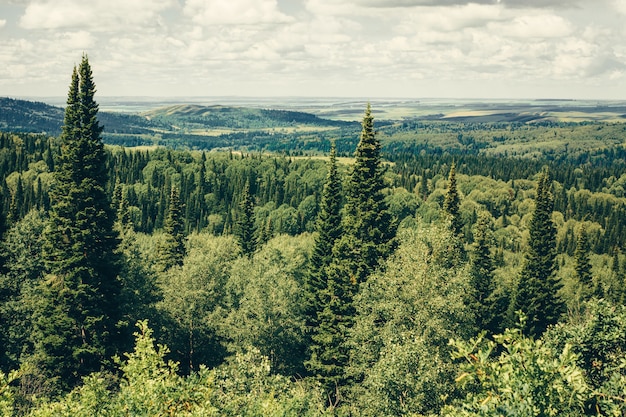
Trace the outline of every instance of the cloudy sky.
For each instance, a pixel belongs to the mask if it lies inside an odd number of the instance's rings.
[[[270,96],[393,97],[626,99],[626,0],[379,0],[0,0],[0,97],[66,96],[73,65],[79,62],[84,51],[89,57],[100,96]]]

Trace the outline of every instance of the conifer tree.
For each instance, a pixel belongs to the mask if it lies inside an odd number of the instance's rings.
[[[548,326],[557,323],[564,310],[564,305],[558,294],[560,284],[555,276],[556,240],[556,228],[551,218],[553,210],[553,200],[549,175],[546,169],[539,176],[536,192],[535,207],[529,227],[530,236],[524,263],[519,280],[515,302],[515,310],[520,311],[525,315],[526,321],[523,330],[525,334],[537,337],[541,336]]]
[[[350,280],[357,284],[365,281],[368,276],[392,253],[396,246],[395,234],[396,228],[384,197],[383,190],[385,186],[383,177],[385,170],[381,161],[381,145],[375,134],[370,104],[368,103],[362,123],[362,129],[359,143],[355,152],[355,162],[350,171],[346,191],[346,201],[342,225],[343,232],[342,238],[338,240],[333,249],[335,258],[340,262],[349,264]]]
[[[461,235],[463,226],[459,211],[460,205],[460,197],[458,193],[456,178],[456,168],[454,162],[450,168],[448,180],[448,187],[443,206],[444,211],[450,216],[451,228],[456,237]]]
[[[341,235],[342,230],[341,225],[342,190],[340,176],[337,169],[335,142],[332,143],[328,166],[328,173],[323,189],[319,212],[315,228],[317,234],[310,262],[310,266],[305,284],[307,326],[314,326],[317,321],[317,315],[322,311],[322,293],[327,290],[327,281],[326,270],[332,260],[332,248]]]
[[[576,243],[576,248],[574,254],[574,266],[578,280],[585,290],[587,290],[584,292],[590,294],[592,287],[592,277],[591,266],[589,256],[589,249],[587,233],[584,223],[582,223]]]
[[[121,314],[118,307],[121,284],[118,276],[119,264],[115,251],[119,240],[113,229],[114,216],[105,189],[107,181],[106,157],[101,137],[102,127],[97,120],[98,106],[94,100],[95,86],[87,57],[83,56],[80,66],[73,71],[61,137],[61,150],[54,174],[55,183],[51,193],[51,205],[50,220],[45,232],[44,256],[49,275],[42,283],[40,291],[41,299],[33,318],[34,331],[32,336],[35,352],[32,358],[44,377],[58,383],[58,387],[68,388],[79,382],[81,377],[99,369],[124,347],[118,324]]]
[[[172,186],[170,191],[169,202],[167,213],[164,223],[164,241],[159,248],[159,263],[162,270],[167,270],[174,266],[181,266],[186,253],[185,246],[185,238],[183,230],[184,226],[181,210],[181,204],[177,188]]]
[[[317,327],[312,336],[311,357],[307,364],[308,369],[323,385],[332,403],[340,402],[342,387],[347,384],[349,379],[345,372],[349,359],[349,350],[345,344],[349,331],[353,324],[355,311],[353,304],[353,298],[359,286],[393,251],[396,245],[394,224],[383,195],[384,183],[383,178],[384,172],[380,155],[381,146],[375,135],[370,105],[368,103],[363,120],[360,140],[355,153],[355,162],[351,169],[346,189],[346,199],[341,226],[341,237],[335,241],[332,252],[332,259],[327,269],[327,290],[321,293],[321,311],[318,312]]]
[[[246,180],[240,204],[237,222],[235,230],[235,234],[243,253],[247,256],[249,256],[253,254],[256,248],[254,224],[254,204],[250,189],[250,182]]]
[[[467,299],[470,310],[474,312],[475,318],[475,326],[477,331],[485,330],[492,334],[496,334],[503,330],[502,325],[507,308],[507,301],[505,296],[496,293],[496,287],[494,279],[494,261],[491,251],[491,243],[493,236],[488,213],[481,213],[478,217],[474,232],[474,243],[470,261],[470,286]]]

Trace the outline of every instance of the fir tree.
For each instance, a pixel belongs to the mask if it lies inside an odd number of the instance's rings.
[[[458,193],[456,178],[456,168],[454,162],[450,168],[448,180],[448,187],[443,206],[444,211],[449,215],[451,223],[451,228],[455,236],[461,236],[463,224],[459,213],[460,203],[460,197]]]
[[[555,276],[556,240],[556,228],[551,218],[553,210],[553,197],[551,191],[551,182],[547,171],[543,171],[539,177],[536,193],[535,207],[529,228],[530,235],[524,263],[518,285],[515,303],[515,310],[523,313],[526,318],[525,325],[523,330],[525,334],[537,337],[541,336],[548,326],[557,323],[564,310],[564,305],[558,294],[560,284]]]
[[[324,186],[320,205],[320,209],[315,227],[316,232],[315,243],[311,257],[309,271],[305,282],[307,325],[314,326],[317,321],[317,314],[322,311],[321,297],[323,292],[327,290],[327,283],[326,270],[332,259],[332,248],[341,235],[341,216],[342,196],[341,181],[337,168],[335,143],[331,147],[331,151],[328,166],[328,174]]]
[[[344,343],[353,324],[355,311],[353,304],[353,298],[360,284],[392,253],[396,246],[395,233],[395,226],[384,199],[383,190],[385,186],[383,180],[384,170],[382,166],[380,154],[381,146],[375,135],[370,105],[368,104],[363,120],[360,140],[355,153],[355,162],[351,169],[346,190],[346,203],[341,224],[341,237],[335,241],[332,252],[332,259],[327,269],[327,290],[321,293],[321,302],[317,320],[317,328],[312,336],[311,357],[307,364],[308,368],[323,385],[332,403],[341,399],[341,387],[349,382],[344,370],[349,361],[349,351]]]
[[[249,256],[253,254],[256,248],[254,224],[254,204],[250,189],[250,183],[247,181],[244,188],[240,204],[237,222],[235,230],[235,234],[243,253],[247,256]]]
[[[186,252],[185,247],[185,238],[183,230],[184,226],[181,210],[181,203],[179,197],[178,191],[176,187],[171,187],[167,215],[164,221],[164,241],[159,248],[159,264],[162,270],[167,270],[174,266],[182,266]]]
[[[502,325],[507,308],[507,301],[505,296],[497,293],[494,278],[494,261],[491,251],[491,243],[493,236],[488,213],[481,213],[478,217],[474,232],[474,243],[470,261],[470,286],[467,299],[470,310],[474,312],[476,331],[485,330],[492,334],[497,334],[503,330]]]
[[[448,189],[444,199],[443,208],[453,237],[448,241],[448,249],[440,261],[446,267],[451,268],[459,265],[467,260],[467,253],[464,246],[462,229],[464,224],[461,219],[459,210],[460,204],[460,198],[458,192],[456,178],[456,168],[453,162],[449,172],[448,185]]]
[[[74,68],[70,86],[61,138],[61,150],[54,174],[55,184],[51,192],[51,205],[50,220],[45,233],[44,256],[49,274],[40,289],[41,301],[33,318],[34,324],[33,341],[35,349],[33,359],[45,378],[58,382],[60,388],[68,388],[79,382],[81,377],[99,369],[124,347],[122,337],[117,325],[121,314],[118,307],[121,284],[118,276],[119,264],[115,251],[119,240],[113,229],[114,216],[105,190],[107,175],[104,147],[101,138],[102,127],[97,120],[98,104],[94,101],[95,87],[88,59],[84,56],[78,70]]]
[[[585,299],[590,297],[593,285],[592,280],[591,263],[590,265],[588,239],[586,229],[584,223],[583,223],[580,229],[578,237],[576,241],[576,248],[574,254],[574,266],[578,280],[584,289]]]

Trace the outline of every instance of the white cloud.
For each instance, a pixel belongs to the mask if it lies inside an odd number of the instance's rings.
[[[26,29],[52,29],[75,28],[89,28],[96,31],[130,30],[136,28],[158,26],[160,22],[159,13],[176,4],[175,0],[92,0],[88,1],[78,0],[35,0],[26,7],[24,14],[20,20],[20,26]]]
[[[398,30],[404,33],[411,32],[419,32],[423,30],[430,30],[448,32],[455,32],[466,28],[483,26],[492,21],[499,21],[504,19],[502,6],[488,5],[469,4],[465,6],[417,8],[409,13],[405,13],[401,15],[403,20],[398,26]]]
[[[4,19],[0,19],[0,28],[3,28],[6,24],[6,20]]]
[[[187,0],[184,7],[184,14],[190,17],[194,23],[201,25],[249,25],[273,23],[285,23],[291,21],[291,18],[279,11],[277,0]]]
[[[617,11],[621,14],[625,14],[626,16],[626,0],[613,0],[612,3],[613,6],[616,11]]]
[[[560,38],[571,35],[573,31],[573,25],[563,17],[551,14],[541,14],[539,15],[527,15],[516,17],[510,21],[492,24],[490,29],[496,33],[504,36],[511,37],[528,39],[539,38]]]

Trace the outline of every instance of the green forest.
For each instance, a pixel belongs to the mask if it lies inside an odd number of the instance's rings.
[[[185,106],[152,112],[150,117],[123,116],[149,130],[115,135],[99,114],[94,78],[87,57],[73,70],[61,130],[33,133],[21,112],[0,131],[0,415],[17,416],[623,416],[626,411],[626,129],[625,123],[537,121],[484,122],[417,119],[375,121],[376,110],[367,104],[360,124],[327,120],[298,112]],[[50,110],[35,102],[29,111],[38,124]],[[220,132],[208,135],[206,125]]]

